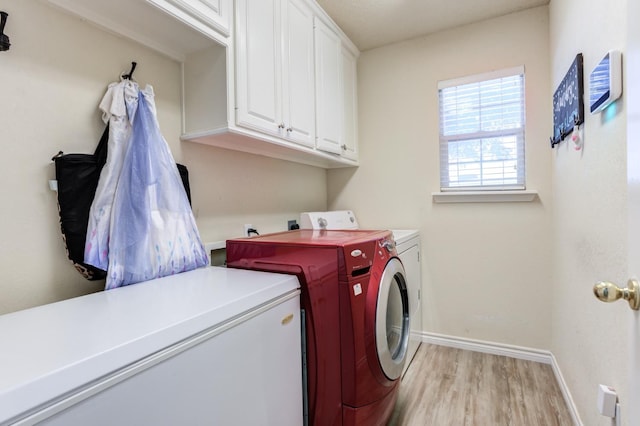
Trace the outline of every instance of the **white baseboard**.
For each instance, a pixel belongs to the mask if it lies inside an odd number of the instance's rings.
[[[583,425],[572,397],[555,358],[550,351],[491,342],[439,334],[424,332],[421,334],[423,342],[431,344],[496,355],[537,362],[551,365],[556,379],[575,426],[583,426]]]
[[[422,334],[422,341],[428,343],[437,345],[478,352],[504,356],[547,364],[551,364],[553,359],[551,352],[547,351],[517,346],[471,339],[424,332]]]
[[[565,381],[555,357],[551,353],[552,360],[551,364],[553,371],[562,393],[570,413],[575,426],[583,426],[582,422],[568,387],[566,381]]]

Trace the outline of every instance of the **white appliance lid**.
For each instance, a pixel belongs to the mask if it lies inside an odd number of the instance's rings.
[[[401,229],[403,230],[394,229],[392,231],[394,239],[397,245],[401,244],[411,239],[419,236],[419,230],[415,229]]]

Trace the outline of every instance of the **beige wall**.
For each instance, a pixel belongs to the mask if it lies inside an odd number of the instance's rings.
[[[359,59],[359,116],[361,166],[356,170],[333,170],[328,172],[329,208],[353,208],[362,226],[373,228],[416,228],[421,231],[423,248],[423,329],[428,332],[544,349],[550,348],[551,308],[550,185],[550,150],[548,145],[550,108],[548,7],[540,7],[523,12],[364,52]],[[528,203],[433,204],[431,193],[439,190],[438,109],[437,81],[519,65],[524,65],[526,70],[526,150],[527,188],[539,190],[540,200]]]
[[[598,383],[610,385],[618,390],[623,408],[632,403],[626,398],[629,378],[628,361],[628,325],[631,312],[625,306],[603,305],[592,296],[591,287],[598,280],[610,280],[622,285],[627,281],[626,170],[626,120],[624,97],[605,112],[592,116],[585,104],[584,150],[575,152],[571,142],[563,142],[552,154],[553,201],[554,293],[552,343],[551,348],[558,361],[584,423],[588,425],[611,425],[607,419],[598,415],[595,404]],[[552,92],[561,80],[576,54],[582,52],[584,56],[585,97],[589,92],[588,74],[609,49],[622,50],[624,59],[627,0],[600,2],[576,0],[551,0],[550,12]],[[623,415],[625,425],[628,419]]]
[[[626,282],[625,98],[606,114],[586,117],[584,151],[576,152],[566,141],[553,151],[547,146],[551,127],[551,95],[577,52],[584,52],[586,75],[607,49],[623,49],[627,0],[585,3],[580,0],[552,0],[551,5],[365,52],[359,60],[360,168],[329,171],[180,141],[180,65],[128,40],[115,37],[47,6],[44,2],[0,0],[0,9],[11,13],[6,30],[13,44],[10,51],[0,53],[0,118],[2,219],[0,223],[0,314],[100,290],[101,283],[88,283],[76,273],[66,259],[59,232],[55,196],[46,183],[54,174],[50,157],[57,152],[91,152],[102,129],[97,106],[107,84],[137,59],[137,81],[154,84],[161,128],[177,160],[189,166],[197,220],[204,242],[239,236],[243,223],[253,223],[261,232],[279,231],[302,210],[352,208],[365,228],[420,228],[423,244],[423,329],[428,332],[553,350],[585,425],[610,424],[595,411],[596,383],[606,383],[617,388],[625,405],[628,386],[627,354],[628,312],[623,307],[602,305],[592,297],[590,287],[596,279]],[[533,203],[466,204],[433,204],[430,193],[439,189],[437,81],[524,64],[526,68],[527,100],[527,187],[538,190],[541,198]],[[601,22],[601,31],[594,31],[594,22]]]
[[[139,64],[134,77],[142,84],[151,83],[155,87],[160,125],[177,161],[186,164],[190,170],[194,210],[203,241],[212,241],[241,236],[243,223],[251,223],[262,232],[285,230],[287,219],[297,218],[300,211],[326,209],[326,172],[321,169],[193,144],[180,142],[180,68],[179,64],[125,39],[113,36],[48,6],[45,2],[0,0],[0,9],[11,14],[5,30],[12,42],[11,51],[0,53],[0,139],[2,150],[0,157],[0,195],[2,202],[0,229],[0,314],[67,298],[102,289],[103,283],[91,283],[83,279],[67,261],[59,230],[55,193],[49,190],[47,180],[54,178],[52,156],[60,150],[67,152],[92,152],[103,127],[97,107],[108,83],[117,78],[135,59]]]

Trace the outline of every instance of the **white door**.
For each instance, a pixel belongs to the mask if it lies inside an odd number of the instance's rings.
[[[640,278],[640,25],[629,19],[628,26],[627,52],[623,61],[626,65],[624,73],[627,77],[626,81],[625,96],[627,112],[627,150],[628,200],[629,228],[628,257],[629,261],[628,270],[629,277]],[[629,401],[626,405],[629,412],[627,420],[629,425],[636,425],[640,423],[640,315],[637,311],[630,318],[631,323],[630,350],[630,367],[629,376],[630,386]],[[640,2],[634,0],[627,2],[628,8],[627,17],[640,17]]]
[[[357,140],[358,136],[357,129],[357,124],[358,120],[357,113],[357,58],[343,45],[342,50],[343,85],[343,135],[342,156],[354,160],[358,160]]]
[[[236,17],[237,21],[236,32],[236,67],[237,89],[236,97],[237,107],[237,124],[246,127],[278,135],[279,130],[284,127],[282,115],[281,98],[281,65],[280,0],[237,0],[236,5]]]
[[[315,147],[315,89],[313,12],[302,0],[286,0],[283,4],[283,42],[284,50],[282,54],[283,58],[283,113],[285,128],[282,132],[286,138],[309,147]]]
[[[316,79],[317,131],[317,149],[324,151],[338,154],[342,153],[343,137],[342,126],[343,104],[342,89],[341,42],[337,34],[321,20],[315,19]]]

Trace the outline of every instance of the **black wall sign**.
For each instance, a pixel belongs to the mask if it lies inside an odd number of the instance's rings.
[[[584,105],[583,100],[584,92],[583,69],[583,56],[580,52],[576,57],[562,81],[555,92],[553,98],[553,137],[550,138],[551,146],[553,148],[572,133],[574,126],[584,123]]]

